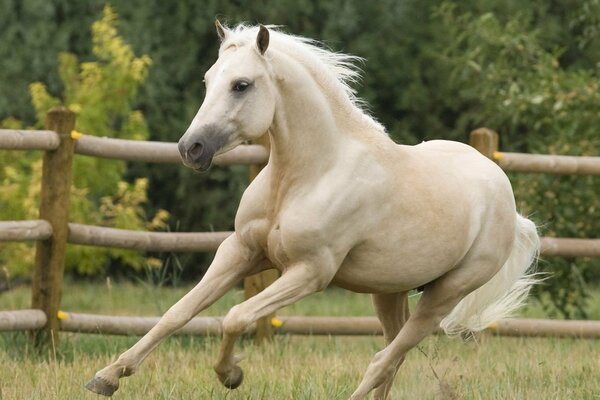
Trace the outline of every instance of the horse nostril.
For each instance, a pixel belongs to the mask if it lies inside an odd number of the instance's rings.
[[[197,142],[192,144],[188,151],[188,155],[194,160],[198,159],[202,154],[203,150],[203,144]]]

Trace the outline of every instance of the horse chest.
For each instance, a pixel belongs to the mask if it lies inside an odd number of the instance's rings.
[[[268,260],[278,269],[282,270],[289,261],[289,256],[283,245],[282,234],[279,224],[275,224],[265,217],[260,219],[256,219],[246,225],[241,229],[238,230],[243,240],[247,246],[263,253]]]
[[[266,240],[266,247],[264,250],[267,257],[274,265],[277,268],[281,270],[288,264],[289,260],[289,256],[286,251],[283,245],[282,236],[279,226],[275,226],[268,232]]]

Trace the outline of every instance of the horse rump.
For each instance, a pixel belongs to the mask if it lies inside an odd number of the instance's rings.
[[[441,322],[440,326],[447,335],[467,337],[473,333],[484,329],[494,322],[509,316],[523,305],[532,286],[541,281],[540,274],[535,272],[540,248],[540,239],[535,224],[529,219],[517,214],[515,241],[508,259],[499,271],[486,283],[466,296]]]

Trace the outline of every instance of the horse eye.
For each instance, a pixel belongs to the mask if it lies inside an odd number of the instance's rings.
[[[250,85],[250,83],[244,80],[238,80],[233,83],[232,90],[235,92],[244,92]]]

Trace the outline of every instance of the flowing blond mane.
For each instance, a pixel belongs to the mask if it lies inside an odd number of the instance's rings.
[[[356,64],[364,60],[361,57],[335,52],[326,48],[321,42],[312,39],[285,33],[280,30],[278,26],[269,25],[270,39],[269,47],[282,52],[304,65],[314,78],[327,93],[326,94],[342,107],[347,108],[345,115],[353,115],[357,117],[357,121],[373,129],[385,133],[385,128],[366,111],[366,103],[356,95],[356,91],[352,86],[360,79],[362,71]],[[252,45],[256,39],[259,27],[240,24],[230,30],[230,34],[221,45],[221,51],[232,45],[239,46]]]

